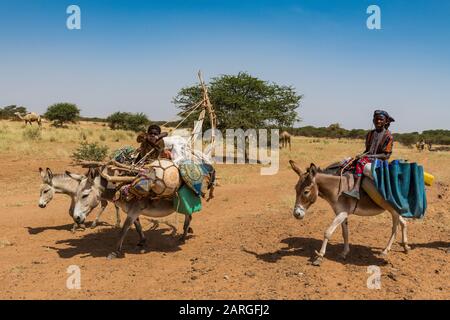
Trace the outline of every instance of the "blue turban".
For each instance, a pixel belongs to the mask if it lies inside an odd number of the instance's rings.
[[[376,116],[380,116],[380,115],[385,117],[389,123],[391,122],[395,122],[395,120],[388,114],[389,113],[383,110],[376,110],[373,115],[374,119]]]

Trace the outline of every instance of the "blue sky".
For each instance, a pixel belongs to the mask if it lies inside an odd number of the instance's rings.
[[[319,0],[288,1],[248,0],[121,1],[91,0],[54,1],[46,0],[0,0],[0,106],[12,104],[24,105],[31,111],[44,112],[47,106],[55,102],[68,101],[77,103],[85,116],[105,116],[116,111],[144,112],[153,120],[173,119],[177,112],[171,101],[181,87],[193,84],[196,80],[196,72],[201,68],[206,78],[245,71],[263,79],[294,87],[305,97],[298,111],[303,120],[299,125],[322,126],[337,122],[348,128],[370,128],[372,110],[385,108],[398,120],[390,127],[396,132],[415,131],[437,128],[450,129],[450,0],[413,1]],[[381,7],[382,30],[370,30],[366,28],[367,8],[372,3]],[[80,5],[82,30],[66,29],[66,8],[72,4]]]

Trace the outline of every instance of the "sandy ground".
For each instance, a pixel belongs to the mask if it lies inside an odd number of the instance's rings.
[[[193,224],[194,234],[181,246],[173,235],[175,226],[181,233],[183,216],[172,216],[162,221],[155,230],[151,230],[152,223],[144,218],[142,222],[148,239],[147,253],[140,253],[135,246],[139,238],[133,230],[129,233],[124,246],[126,258],[109,261],[105,258],[114,248],[118,233],[114,226],[114,210],[111,205],[103,215],[104,223],[97,228],[70,233],[72,222],[68,214],[69,199],[58,194],[45,210],[38,207],[40,178],[37,170],[40,166],[52,168],[55,173],[68,169],[69,159],[50,160],[31,155],[0,154],[2,169],[0,173],[0,186],[2,193],[0,207],[0,299],[7,299],[306,299],[450,299],[449,247],[450,241],[449,154],[419,154],[405,149],[399,151],[399,155],[408,154],[410,160],[417,157],[427,170],[440,176],[437,183],[427,191],[429,206],[425,219],[409,222],[409,240],[413,250],[406,255],[397,241],[388,257],[384,258],[378,256],[390,235],[391,222],[389,213],[370,218],[351,216],[349,220],[351,251],[346,261],[338,257],[343,248],[341,232],[337,229],[329,245],[326,258],[321,267],[312,266],[310,260],[315,250],[320,248],[324,231],[334,217],[327,203],[321,199],[309,210],[305,219],[299,222],[291,215],[294,199],[294,187],[297,177],[289,168],[288,161],[290,157],[304,164],[311,159],[322,166],[362,147],[360,143],[327,145],[308,143],[306,139],[294,140],[295,152],[281,152],[281,171],[275,176],[260,176],[259,166],[223,165],[217,167],[222,185],[216,189],[216,198],[209,203],[204,203],[204,211],[194,214]],[[79,266],[81,271],[81,290],[75,290],[66,288],[67,270],[70,265]],[[379,266],[381,273],[381,289],[368,289],[369,266]],[[88,218],[92,222],[95,212]]]

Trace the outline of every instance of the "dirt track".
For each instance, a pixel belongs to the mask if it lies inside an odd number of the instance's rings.
[[[386,213],[378,217],[366,218],[351,216],[349,220],[351,251],[349,258],[344,262],[338,255],[343,249],[341,233],[338,229],[329,244],[326,259],[320,268],[312,266],[309,260],[315,250],[319,249],[325,228],[331,223],[333,216],[327,204],[321,199],[312,207],[303,221],[294,220],[291,213],[296,176],[287,166],[288,155],[283,153],[279,175],[261,177],[258,166],[219,166],[219,176],[228,177],[216,191],[216,198],[210,203],[205,204],[202,212],[194,214],[193,227],[195,234],[180,246],[173,236],[173,228],[162,222],[156,230],[149,230],[152,223],[142,220],[148,241],[148,252],[140,253],[135,248],[138,238],[135,232],[130,232],[125,242],[126,258],[110,261],[105,258],[114,247],[118,231],[112,227],[114,220],[113,208],[109,207],[102,217],[106,223],[94,230],[90,229],[73,234],[69,231],[72,224],[67,212],[69,200],[65,196],[57,195],[45,210],[37,207],[40,179],[36,169],[40,166],[50,166],[55,173],[67,169],[68,161],[41,161],[1,155],[0,187],[4,192],[0,206],[0,298],[5,299],[64,299],[68,298],[123,299],[260,299],[381,299],[417,299],[421,298],[450,299],[449,246],[450,239],[449,192],[446,183],[437,184],[428,191],[429,209],[424,220],[409,222],[409,239],[413,250],[406,255],[397,241],[388,258],[380,258],[378,254],[387,241],[391,226],[390,215]],[[66,289],[67,269],[71,264],[81,267],[81,290]],[[371,264],[381,267],[381,290],[367,289],[368,268]],[[181,230],[183,218],[179,216],[177,229]],[[177,222],[176,217],[165,219],[173,225]],[[94,213],[88,218],[92,222]]]

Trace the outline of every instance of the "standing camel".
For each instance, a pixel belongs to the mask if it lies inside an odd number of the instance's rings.
[[[296,197],[295,206],[293,212],[294,217],[298,219],[303,219],[308,208],[320,197],[328,202],[332,208],[336,216],[332,223],[325,232],[324,238],[320,252],[316,252],[316,256],[313,265],[320,266],[326,251],[327,244],[336,228],[341,224],[344,241],[344,250],[341,255],[345,259],[350,250],[348,238],[348,226],[347,219],[349,215],[354,214],[360,216],[374,216],[382,213],[387,210],[391,213],[393,222],[391,235],[387,245],[381,255],[387,255],[395,239],[399,222],[402,230],[402,244],[406,253],[411,249],[407,243],[407,225],[405,219],[396,212],[387,202],[383,200],[382,207],[378,206],[366,193],[362,194],[359,201],[353,198],[348,197],[342,194],[342,192],[351,189],[348,177],[336,175],[328,174],[320,170],[313,164],[304,172],[298,167],[294,161],[290,160],[290,165],[299,177],[296,187]],[[362,181],[363,189],[367,183],[374,183],[367,178]]]
[[[287,148],[288,143],[289,145],[289,149],[291,152],[291,134],[290,134],[286,131],[284,131],[280,134],[281,148]]]
[[[41,126],[41,118],[38,114],[33,112],[29,113],[24,116],[23,116],[18,112],[17,112],[13,114],[15,115],[22,120],[25,121],[25,125],[26,124],[30,123],[28,124],[32,125],[32,122],[37,122],[38,125]]]

